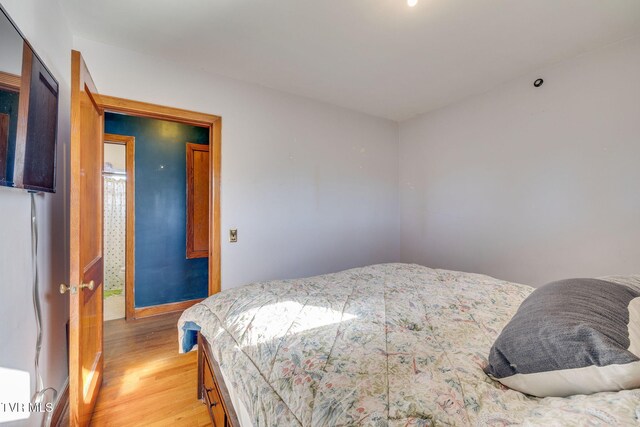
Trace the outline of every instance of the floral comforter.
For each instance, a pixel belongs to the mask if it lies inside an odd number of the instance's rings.
[[[481,275],[432,269],[417,265],[383,264],[304,279],[257,283],[222,292],[185,311],[178,324],[182,343],[185,323],[198,325],[212,346],[213,355],[223,368],[230,384],[248,410],[256,426],[424,426],[589,425],[638,425],[640,414],[640,390],[560,398],[533,398],[505,388],[487,377],[482,370],[492,343],[532,288]]]

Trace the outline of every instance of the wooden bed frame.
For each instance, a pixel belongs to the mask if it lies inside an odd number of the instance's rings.
[[[198,332],[198,374],[197,395],[199,400],[203,401],[207,406],[212,423],[216,427],[240,427],[236,412],[232,404],[228,390],[225,384],[218,364],[212,354],[210,345],[204,336]]]

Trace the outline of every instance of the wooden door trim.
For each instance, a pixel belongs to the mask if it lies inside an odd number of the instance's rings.
[[[13,92],[20,92],[21,86],[21,76],[1,71],[0,72],[0,89],[1,89]]]
[[[194,305],[203,301],[203,298],[157,305],[152,306],[135,308],[135,319],[138,319],[155,316],[157,315],[177,312],[181,312]]]
[[[69,401],[69,382],[68,377],[64,384],[63,388],[59,394],[54,406],[51,417],[49,426],[54,427],[65,427],[62,425],[64,414],[68,409]]]
[[[6,178],[6,171],[8,166],[7,162],[8,158],[7,153],[8,153],[10,128],[10,114],[0,113],[0,182],[5,182]]]
[[[103,144],[106,143],[124,145],[126,152],[126,175],[127,179],[126,186],[125,245],[125,319],[130,320],[135,318],[135,247],[135,137],[122,135],[105,133]]]
[[[221,240],[220,201],[221,155],[221,135],[222,118],[219,116],[207,114],[176,108],[104,95],[98,95],[95,100],[101,108],[108,112],[124,113],[128,115],[166,120],[208,128],[209,132],[210,158],[210,167],[209,222],[210,226],[209,251],[209,279],[208,288],[209,296],[221,291]]]
[[[220,118],[209,126],[210,156],[210,194],[209,198],[210,230],[210,236],[209,243],[210,247],[209,266],[209,296],[221,291],[221,201],[220,197],[221,167],[221,136],[222,119]]]
[[[178,108],[131,100],[100,94],[98,102],[107,111],[125,112],[131,115],[173,121],[198,126],[207,127],[217,122],[220,118],[219,116],[211,115]]]

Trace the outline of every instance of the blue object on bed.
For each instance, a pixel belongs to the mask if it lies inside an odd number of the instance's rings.
[[[181,345],[184,353],[188,352],[192,350],[197,344],[197,332],[201,330],[200,326],[194,322],[190,321],[186,321],[182,327],[184,333]]]

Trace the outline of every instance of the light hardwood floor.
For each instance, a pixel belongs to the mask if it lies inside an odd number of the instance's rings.
[[[134,321],[114,320],[105,322],[104,337],[105,362],[103,383],[91,422],[91,426],[207,426],[211,425],[205,405],[196,399],[197,369],[197,354],[193,352],[186,354],[178,354],[177,330],[176,325],[180,314],[168,314]]]

